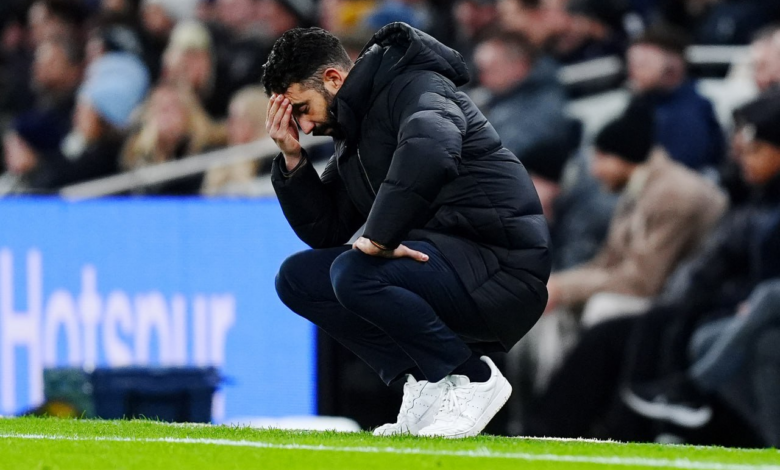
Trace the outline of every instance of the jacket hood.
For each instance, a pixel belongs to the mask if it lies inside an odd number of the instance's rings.
[[[393,49],[398,51],[390,56],[389,76],[381,77],[388,81],[401,73],[416,70],[432,71],[440,74],[451,80],[457,86],[461,86],[469,82],[469,73],[464,60],[460,53],[444,45],[429,35],[404,23],[397,22],[388,25],[379,30],[366,45],[361,53],[361,58],[374,53],[381,54],[383,49]],[[402,53],[399,59],[398,52]]]
[[[397,22],[388,25],[379,30],[364,47],[358,59],[334,101],[333,111],[346,134],[354,135],[356,126],[378,93],[402,74],[414,71],[428,71],[435,72],[449,79],[458,87],[469,82],[469,72],[464,60],[460,53],[444,45],[431,36],[404,23]]]

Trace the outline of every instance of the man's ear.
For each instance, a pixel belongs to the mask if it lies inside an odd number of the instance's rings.
[[[334,93],[342,87],[345,79],[346,79],[347,73],[340,70],[336,68],[330,68],[326,69],[323,73],[323,84],[328,88],[331,93]]]

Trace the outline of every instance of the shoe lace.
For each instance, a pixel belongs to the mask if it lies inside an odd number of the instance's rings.
[[[467,392],[462,388],[457,386],[451,382],[447,382],[445,391],[439,409],[439,413],[448,416],[456,416],[461,414],[461,401],[466,400],[467,398]]]

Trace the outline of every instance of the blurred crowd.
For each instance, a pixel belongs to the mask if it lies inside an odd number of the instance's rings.
[[[0,125],[3,141],[0,165],[0,194],[54,193],[66,186],[263,139],[267,98],[258,84],[271,46],[286,29],[318,25],[337,34],[354,59],[375,30],[395,20],[412,24],[462,53],[473,79],[466,88],[508,147],[527,167],[540,196],[554,242],[554,273],[549,284],[549,308],[539,323],[503,363],[518,392],[510,405],[506,432],[533,435],[780,446],[780,202],[780,26],[780,1],[770,0],[5,0],[0,6]],[[623,89],[630,97],[624,110],[590,137],[583,129],[588,126],[566,112],[572,95],[559,78],[560,67],[609,56],[617,56],[627,65]],[[735,108],[729,120],[720,119],[690,73],[686,53],[691,44],[749,46],[749,56],[731,74],[741,77],[755,97]],[[250,195],[252,186],[268,169],[268,161],[260,158],[135,190],[150,195]]]

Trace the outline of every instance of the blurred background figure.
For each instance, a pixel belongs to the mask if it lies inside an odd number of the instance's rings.
[[[756,31],[776,20],[780,14],[780,3],[770,0],[659,0],[658,6],[661,17],[670,24],[677,26],[691,33],[694,42],[698,44],[748,44]]]
[[[129,125],[132,113],[144,98],[149,82],[148,72],[138,57],[124,53],[109,53],[95,60],[88,70],[86,79],[79,89],[75,106],[72,111],[72,126],[59,142],[45,142],[50,138],[42,124],[20,120],[14,125],[15,133],[7,134],[4,142],[9,171],[24,180],[15,190],[50,191],[66,185],[113,174],[118,170],[118,156],[124,137],[123,133]]]
[[[31,42],[36,46],[55,37],[70,37],[81,39],[82,29],[84,23],[87,18],[87,13],[82,3],[76,0],[38,0],[32,3],[28,13],[28,20]]]
[[[227,125],[227,145],[231,146],[250,143],[266,137],[265,122],[269,100],[261,87],[248,87],[235,94],[230,103]],[[246,195],[251,194],[251,186],[263,162],[256,160],[228,166],[219,167],[208,171],[205,176],[202,193],[209,196],[222,195]]]
[[[472,74],[476,69],[474,62],[474,48],[495,26],[498,20],[497,0],[458,0],[453,8],[453,13],[457,26],[456,36],[454,42],[454,48],[462,54]],[[470,86],[476,86],[479,78],[475,76]]]
[[[208,29],[202,24],[196,21],[185,21],[179,23],[171,34],[170,40],[162,58],[163,68],[162,76],[163,80],[191,90],[198,98],[202,107],[206,110],[209,115],[220,118],[226,116],[231,90],[219,80],[217,62],[211,36]]]
[[[225,128],[214,123],[202,107],[192,90],[173,84],[163,84],[157,86],[150,95],[138,119],[139,127],[129,139],[122,153],[121,164],[123,169],[132,170],[155,164],[176,160],[226,145]],[[149,188],[146,193],[176,195],[197,194],[201,188],[203,177],[197,176],[176,181],[157,187]]]
[[[629,86],[634,94],[648,101],[655,109],[657,141],[669,152],[672,158],[695,170],[719,166],[725,155],[725,139],[711,103],[699,93],[688,76],[685,55],[686,40],[681,34],[671,30],[657,29],[647,31],[633,42],[627,53]]]
[[[141,13],[141,37],[145,54],[145,61],[152,75],[153,80],[157,80],[160,76],[162,55],[168,43],[169,38],[177,22],[194,18],[198,0],[142,0]]]
[[[477,46],[474,57],[480,82],[489,95],[481,103],[481,108],[500,136],[504,145],[522,160],[526,151],[536,143],[568,138],[567,123],[564,117],[565,92],[557,80],[555,64],[548,58],[539,55],[536,49],[522,36],[512,33],[497,33],[486,38]]]
[[[12,174],[25,179],[38,167],[38,155],[57,151],[71,127],[71,121],[76,99],[76,92],[81,82],[83,73],[83,47],[69,36],[49,38],[40,43],[36,49],[32,70],[32,81],[35,97],[31,107],[16,116],[4,137],[5,149],[5,168]]]

